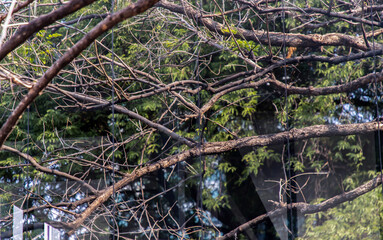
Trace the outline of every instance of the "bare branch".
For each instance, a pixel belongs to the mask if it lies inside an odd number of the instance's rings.
[[[48,84],[59,72],[63,68],[68,64],[87,47],[99,36],[120,22],[130,17],[134,16],[143,12],[154,5],[159,0],[142,0],[130,5],[124,9],[117,12],[111,15],[101,22],[95,27],[79,41],[48,69],[45,73],[33,86],[28,93],[12,113],[0,130],[0,145],[1,147],[24,111]],[[0,60],[2,57],[2,49],[8,49],[5,44],[0,50]],[[78,8],[69,8],[73,11]],[[74,6],[77,7],[82,6],[79,4]],[[25,36],[26,32],[21,35]],[[8,42],[12,42],[12,38]]]
[[[67,179],[72,180],[77,182],[81,185],[90,190],[93,194],[97,195],[100,193],[97,190],[83,180],[67,173],[52,169],[42,166],[32,157],[27,154],[21,152],[16,149],[3,145],[0,149],[5,150],[14,153],[22,157],[30,162],[32,166],[36,168],[36,170],[52,175],[55,175],[63,177]]]
[[[311,214],[320,212],[325,211],[328,209],[336,207],[344,202],[351,201],[360,196],[368,192],[373,190],[377,187],[382,184],[382,176],[378,175],[373,179],[362,185],[348,192],[337,195],[318,204],[311,205],[303,202],[297,203],[288,204],[284,203],[280,203],[280,205],[278,208],[267,213],[259,216],[239,226],[223,236],[216,239],[219,240],[234,239],[235,235],[265,220],[266,218],[279,216],[285,214],[288,209],[295,209],[302,214]]]
[[[25,25],[19,28],[17,32],[5,43],[1,46],[0,51],[0,61],[9,53],[26,41],[31,35],[45,27],[62,18],[94,2],[96,0],[73,0],[58,9],[31,21],[28,25]]]
[[[90,214],[102,204],[109,199],[112,194],[130,183],[149,173],[156,171],[160,169],[169,167],[179,162],[185,161],[190,158],[202,155],[207,155],[220,153],[247,147],[262,146],[285,143],[287,139],[294,140],[301,140],[311,138],[352,135],[366,133],[378,130],[382,125],[377,122],[370,122],[372,123],[354,124],[349,124],[337,126],[318,125],[299,129],[293,129],[289,131],[280,133],[258,136],[244,138],[222,142],[218,142],[206,143],[202,145],[202,148],[196,147],[178,154],[163,159],[157,162],[133,171],[132,173],[108,188],[92,202],[86,210],[80,214],[79,218],[72,222],[64,224],[66,228],[71,229],[68,233],[69,235],[73,234],[75,230],[81,226],[81,225]]]
[[[297,47],[307,47],[330,46],[347,46],[362,50],[368,50],[365,45],[363,39],[338,33],[329,33],[324,35],[316,34],[295,34],[291,33],[285,34],[285,38],[279,32],[269,32],[267,35],[265,31],[253,31],[247,30],[237,27],[235,37],[253,41],[262,44],[270,44],[273,46],[282,46],[284,39],[286,42],[286,46]],[[192,18],[197,20],[211,31],[229,37],[231,32],[224,31],[225,26],[209,18],[203,18],[201,14],[187,5],[181,6],[174,4],[164,0],[159,3],[159,6],[163,7],[173,12],[181,13],[191,17]]]

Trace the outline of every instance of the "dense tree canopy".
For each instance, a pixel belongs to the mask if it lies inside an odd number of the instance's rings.
[[[381,185],[382,103],[383,5],[378,1],[328,0],[225,0],[166,0],[110,1],[78,0],[50,2],[46,0],[18,2],[14,0],[1,6],[2,33],[0,39],[0,122],[0,212],[1,240],[12,236],[12,205],[24,209],[24,238],[41,238],[44,221],[60,230],[62,235],[75,239],[333,239],[380,239],[382,211]]]

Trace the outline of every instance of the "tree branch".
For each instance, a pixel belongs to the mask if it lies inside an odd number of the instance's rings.
[[[160,0],[141,0],[123,9],[109,16],[98,24],[88,33],[52,65],[45,73],[33,86],[25,97],[21,101],[9,117],[0,130],[0,148],[4,142],[12,131],[18,120],[26,109],[33,101],[59,72],[63,68],[75,58],[99,36],[120,22],[128,18],[132,17],[145,11]],[[78,8],[81,4],[73,5],[70,11]],[[3,49],[7,49],[5,45],[0,50],[0,59],[2,59],[2,53]],[[21,35],[25,36],[26,32]],[[91,2],[92,0],[86,0]],[[11,38],[7,43],[11,41]]]
[[[12,13],[13,14],[19,11],[27,6],[35,0],[27,0],[21,3],[18,3],[16,7],[14,9]],[[5,13],[0,15],[0,24],[7,16],[7,14]]]
[[[378,176],[364,184],[348,192],[343,193],[333,197],[321,203],[312,205],[303,202],[290,204],[282,203],[280,207],[265,214],[259,216],[239,226],[223,236],[216,239],[219,240],[225,240],[234,238],[236,234],[240,233],[253,226],[263,221],[268,218],[273,217],[280,216],[287,213],[285,212],[289,209],[295,209],[302,214],[311,214],[327,210],[328,209],[333,208],[345,202],[354,200],[356,198],[372,190],[381,185],[382,181],[382,175],[378,175]]]
[[[260,14],[274,13],[278,12],[287,11],[292,11],[301,12],[306,14],[315,13],[319,13],[325,16],[334,17],[340,19],[344,19],[366,24],[381,27],[383,23],[357,17],[353,16],[350,14],[345,14],[334,12],[328,12],[330,11],[324,9],[311,7],[309,8],[283,7],[285,8],[279,7],[277,8],[256,8]],[[380,8],[382,8],[383,7],[381,4]]]
[[[78,183],[92,192],[93,194],[98,195],[99,191],[94,188],[83,180],[67,173],[45,167],[40,165],[34,158],[27,154],[21,152],[16,149],[3,145],[0,149],[8,151],[14,153],[27,160],[28,160],[35,169],[41,172],[47,173],[47,174],[60,176],[70,180],[72,180]]]
[[[281,46],[285,44],[290,47],[307,47],[330,46],[346,46],[351,47],[365,51],[368,50],[363,40],[363,39],[339,33],[329,33],[324,35],[316,34],[298,34],[288,33],[284,34],[277,32],[269,32],[267,35],[265,31],[256,30],[252,31],[237,27],[234,36],[237,38],[254,41],[254,42],[264,44],[270,44],[273,46]],[[163,0],[157,5],[174,12],[183,14],[201,23],[211,31],[227,37],[231,36],[230,32],[226,31],[224,25],[209,18],[203,18],[203,15],[199,12],[190,7],[186,2],[184,6],[177,5],[164,0]]]
[[[103,191],[88,207],[75,221],[69,223],[63,224],[65,227],[71,229],[68,233],[70,236],[84,222],[86,218],[102,204],[110,198],[114,192],[119,190],[128,184],[136,180],[149,173],[155,172],[160,169],[166,168],[196,156],[214,154],[226,152],[247,147],[262,146],[266,146],[285,143],[287,139],[296,141],[310,138],[327,137],[351,135],[366,133],[378,130],[383,123],[372,122],[370,123],[338,125],[319,125],[297,129],[293,129],[289,131],[278,133],[243,138],[235,140],[231,140],[224,142],[219,142],[205,143],[200,147],[196,147],[178,154],[163,159],[157,162],[133,171],[133,172]]]
[[[68,15],[73,13],[86,6],[94,2],[96,0],[73,0],[58,9],[47,14],[39,17],[33,20],[26,25],[20,27],[14,35],[5,43],[1,46],[0,51],[0,61],[9,53],[19,46],[24,42],[31,36],[36,32],[60,19],[61,19]]]
[[[79,18],[62,23],[61,23],[51,26],[46,27],[49,29],[52,29],[52,32],[55,32],[59,30],[60,28],[65,27],[69,25],[75,24],[81,21],[82,21],[90,19],[104,18],[108,16],[108,14],[104,13],[106,14],[92,14],[84,16],[79,17]]]
[[[114,107],[115,111],[126,115],[132,118],[140,121],[157,130],[186,145],[192,148],[195,144],[194,143],[179,135],[162,125],[151,121],[144,117],[132,111],[131,111],[124,107],[119,105],[114,105]],[[71,96],[79,100],[85,101],[91,103],[97,104],[101,104],[105,106],[110,106],[111,103],[103,99],[97,98],[90,96],[78,93],[66,91],[64,90],[52,87],[49,87],[49,90],[58,93],[64,93],[69,96]]]

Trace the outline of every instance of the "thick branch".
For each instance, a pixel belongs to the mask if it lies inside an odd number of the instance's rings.
[[[7,120],[0,130],[0,148],[8,136],[25,110],[59,72],[62,69],[76,57],[99,36],[120,22],[143,12],[154,5],[159,0],[141,0],[111,15],[97,25],[70,49],[46,71],[44,75],[37,81],[8,118]],[[1,58],[1,53],[4,48],[0,48],[0,60]],[[72,8],[78,7],[79,3]]]
[[[287,86],[287,94],[296,94],[312,96],[324,95],[341,93],[346,92],[350,92],[362,87],[370,83],[374,83],[376,79],[377,82],[383,82],[383,73],[378,73],[376,74],[372,73],[347,83],[333,86],[316,88],[312,87],[301,87]],[[269,80],[270,85],[277,90],[282,92],[286,89],[286,85],[279,81],[273,80]]]
[[[166,168],[193,157],[201,155],[217,154],[241,148],[259,146],[266,146],[276,144],[284,144],[288,139],[293,140],[300,140],[319,137],[341,136],[357,134],[362,134],[378,130],[378,128],[383,124],[376,122],[372,122],[370,123],[339,125],[320,125],[302,128],[300,129],[293,129],[289,131],[273,134],[249,137],[223,142],[218,142],[206,143],[200,147],[195,147],[176,155],[170,156],[157,162],[136,170],[105,190],[95,201],[91,203],[87,209],[73,222],[65,224],[67,228],[71,229],[68,234],[73,234],[76,229],[80,227],[87,217],[101,205],[111,197],[114,191],[117,191],[132,182],[149,173],[155,172],[160,169]]]
[[[277,80],[267,78],[254,82],[248,82],[253,79],[253,76],[227,84],[221,87],[215,89],[211,87],[217,85],[217,83],[205,86],[203,86],[212,92],[212,93],[218,93],[208,101],[201,109],[201,113],[204,113],[210,109],[219,98],[228,93],[234,91],[247,88],[257,88],[263,86],[268,85],[278,91],[283,92],[287,89],[287,94],[297,94],[311,96],[325,95],[349,92],[353,91],[370,83],[383,81],[383,73],[372,73],[347,83],[333,86],[314,88],[316,87],[297,87],[285,84]],[[115,109],[116,111],[127,115],[132,118],[137,119],[179,141],[191,147],[193,143],[160,124],[155,123],[119,105],[115,105]],[[166,85],[162,84],[164,87],[156,85],[156,89],[147,89],[147,92],[143,94],[131,95],[127,101],[144,98],[165,91],[170,91],[175,90],[177,85],[190,83],[194,84],[198,84],[198,82],[190,80],[183,81],[179,81]],[[102,99],[73,92],[66,91],[52,86],[47,88],[52,92],[63,94],[84,102],[92,103],[100,105],[109,106],[110,102]],[[146,83],[151,86],[155,84],[148,81],[137,79],[131,79]],[[26,86],[30,83],[25,83],[20,80],[18,82],[14,81],[16,83],[22,86]],[[5,76],[11,80],[16,78],[10,73]],[[225,79],[225,81],[232,80],[234,77],[229,79]],[[195,95],[199,89],[195,89]],[[239,77],[243,75],[237,75],[235,77]],[[202,82],[201,85],[205,85]]]
[[[281,144],[285,143],[288,139],[292,141],[294,140],[297,141],[312,138],[324,137],[341,136],[360,134],[363,134],[379,130],[377,128],[382,128],[382,124],[377,122],[372,122],[368,123],[356,124],[334,125],[316,125],[308,127],[297,129],[293,129],[284,132],[243,138],[235,140],[231,140],[224,142],[217,142],[207,143],[202,146],[201,154],[213,154],[227,152],[235,149],[239,149],[247,147],[262,146],[267,146],[277,144]]]
[[[230,92],[238,89],[249,88],[257,88],[261,86],[268,85],[278,91],[284,93],[285,90],[287,90],[287,94],[295,94],[311,96],[328,95],[332,94],[345,93],[350,92],[367,85],[376,81],[381,83],[383,80],[383,73],[371,73],[347,83],[332,86],[324,87],[297,87],[289,85],[286,85],[280,81],[268,78],[264,79],[254,82],[249,83],[245,80],[239,80],[230,84],[230,86],[224,86],[218,89],[213,89],[213,92],[230,91]]]
[[[35,0],[27,0],[21,3],[18,3],[16,7],[14,9],[12,13],[13,14],[14,14],[27,6]],[[5,13],[1,15],[0,16],[0,23],[6,18],[7,14]]]
[[[265,85],[269,85],[276,90],[284,93],[285,90],[287,90],[287,94],[297,94],[311,96],[326,95],[339,93],[348,92],[355,90],[370,83],[383,81],[383,73],[378,73],[376,74],[372,73],[355,80],[348,83],[333,86],[316,88],[312,87],[296,87],[288,85],[287,86],[283,83],[277,80],[267,78],[254,82],[247,82],[253,77],[246,78],[242,80],[239,80],[223,86],[217,89],[213,89],[213,92],[219,92],[211,98],[207,103],[205,103],[201,109],[201,113],[207,112],[221,97],[230,92],[236,91],[241,89],[250,88],[257,88]]]
[[[288,59],[279,61],[265,68],[261,71],[256,73],[251,76],[247,77],[245,81],[249,82],[250,81],[255,80],[266,75],[266,74],[271,72],[276,69],[285,65],[294,64],[304,62],[326,62],[332,64],[339,64],[344,62],[353,61],[370,57],[378,56],[383,54],[383,48],[372,50],[367,52],[363,52],[347,55],[349,56],[338,56],[330,57],[310,55],[306,56],[301,56]],[[223,86],[226,87],[228,86]]]
[[[372,73],[365,76],[345,84],[333,86],[317,88],[311,87],[299,87],[287,86],[287,90],[288,94],[297,94],[313,96],[320,95],[325,95],[352,91],[375,81],[379,82],[383,81],[383,73]],[[202,107],[201,112],[203,113],[209,110],[214,103],[223,95],[229,92],[245,88],[256,88],[269,83],[272,87],[280,91],[284,91],[286,87],[285,84],[273,79],[265,79],[255,82],[247,83],[250,79],[246,78],[242,80],[230,83],[231,88],[221,89],[213,89],[220,92]],[[139,120],[151,127],[152,127],[181,142],[191,147],[195,144],[193,143],[160,124],[151,121],[134,112],[131,111],[124,107],[119,105],[115,105],[115,111],[127,115],[132,118]],[[70,92],[52,87],[48,87],[50,91],[67,95],[82,101],[102,105],[109,106],[110,102],[102,99],[74,92]]]
[[[317,34],[297,34],[289,33],[284,35],[278,32],[269,32],[256,30],[252,31],[241,28],[235,28],[235,37],[264,44],[270,44],[274,46],[282,46],[282,44],[293,47],[307,47],[330,46],[347,46],[362,50],[368,50],[362,38],[360,38],[338,33],[331,33],[323,35]],[[177,5],[164,0],[159,3],[159,6],[163,7],[173,12],[184,14],[202,24],[211,31],[229,37],[231,36],[230,32],[225,30],[225,26],[209,18],[203,18],[200,12],[195,10],[186,4],[182,6]]]
[[[58,9],[47,14],[39,17],[33,20],[28,24],[21,27],[18,30],[0,49],[0,61],[9,53],[19,46],[24,42],[31,36],[36,32],[62,18],[77,11],[78,10],[94,2],[96,0],[73,0]]]
[[[221,237],[217,238],[217,240],[225,240],[234,238],[236,234],[240,233],[266,219],[266,218],[280,216],[286,213],[287,209],[295,209],[302,214],[311,214],[327,210],[347,201],[351,201],[360,196],[374,189],[379,186],[382,182],[382,176],[378,174],[378,176],[364,184],[358,187],[353,190],[344,193],[331,198],[319,204],[311,205],[303,202],[297,203],[288,204],[284,203],[278,208],[265,214],[259,216],[243,224]]]

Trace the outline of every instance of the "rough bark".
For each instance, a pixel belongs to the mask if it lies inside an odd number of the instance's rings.
[[[87,47],[98,37],[103,33],[107,31],[120,22],[126,19],[141,13],[154,5],[159,0],[142,0],[130,5],[126,8],[111,15],[101,22],[88,33],[52,65],[45,73],[33,86],[11,114],[3,125],[0,130],[0,148],[9,135],[19,119],[27,108],[33,101],[44,89],[49,83],[58,73]],[[2,53],[3,48],[12,51],[12,48],[4,46],[8,43],[13,45],[15,41],[17,47],[21,40],[25,40],[27,36],[32,34],[38,30],[38,27],[43,27],[51,21],[58,19],[57,16],[61,16],[70,12],[66,9],[65,9],[53,16],[49,15],[48,19],[41,17],[37,19],[36,25],[32,29],[28,28],[21,30],[21,33],[17,34],[9,40],[0,50],[0,60],[4,57]],[[82,4],[74,2],[67,5],[70,11],[74,11],[85,5],[85,3],[89,4],[94,0],[90,0]],[[22,36],[25,38],[17,38],[17,36]]]
[[[311,138],[338,136],[366,133],[378,130],[383,124],[376,122],[371,123],[357,124],[352,124],[337,126],[320,125],[299,129],[295,129],[285,132],[245,138],[223,142],[206,143],[199,147],[195,147],[176,155],[170,156],[161,160],[156,163],[135,170],[130,174],[106,189],[88,206],[86,210],[82,212],[76,220],[63,225],[70,230],[67,234],[71,235],[91,214],[94,211],[111,197],[114,192],[119,190],[128,184],[149,173],[172,166],[179,162],[185,161],[190,158],[202,155],[216,154],[246,147],[263,146],[285,143],[287,139],[296,141]],[[327,206],[332,206],[343,201],[337,198],[325,202],[328,205],[320,205],[313,208],[305,208],[305,213],[315,209],[326,209]],[[358,194],[363,194],[363,191],[353,191],[343,198],[350,199],[353,195],[355,199]],[[272,214],[280,214],[283,210],[281,208]],[[365,189],[364,184],[360,189]],[[258,218],[263,219],[268,216],[263,217]]]
[[[266,44],[270,44],[273,46],[281,46],[285,44],[290,47],[308,47],[331,46],[344,46],[356,48],[364,51],[368,49],[365,44],[363,38],[359,38],[339,33],[330,33],[322,35],[318,34],[300,34],[288,33],[284,35],[279,32],[267,32],[263,30],[254,30],[252,31],[236,27],[235,30],[234,36],[239,39],[251,40],[257,43]],[[228,27],[209,18],[204,18],[199,11],[193,9],[186,3],[182,6],[177,5],[166,1],[161,1],[158,6],[168,9],[172,12],[181,13],[198,22],[213,32],[229,37],[232,35],[230,31],[227,31]]]

